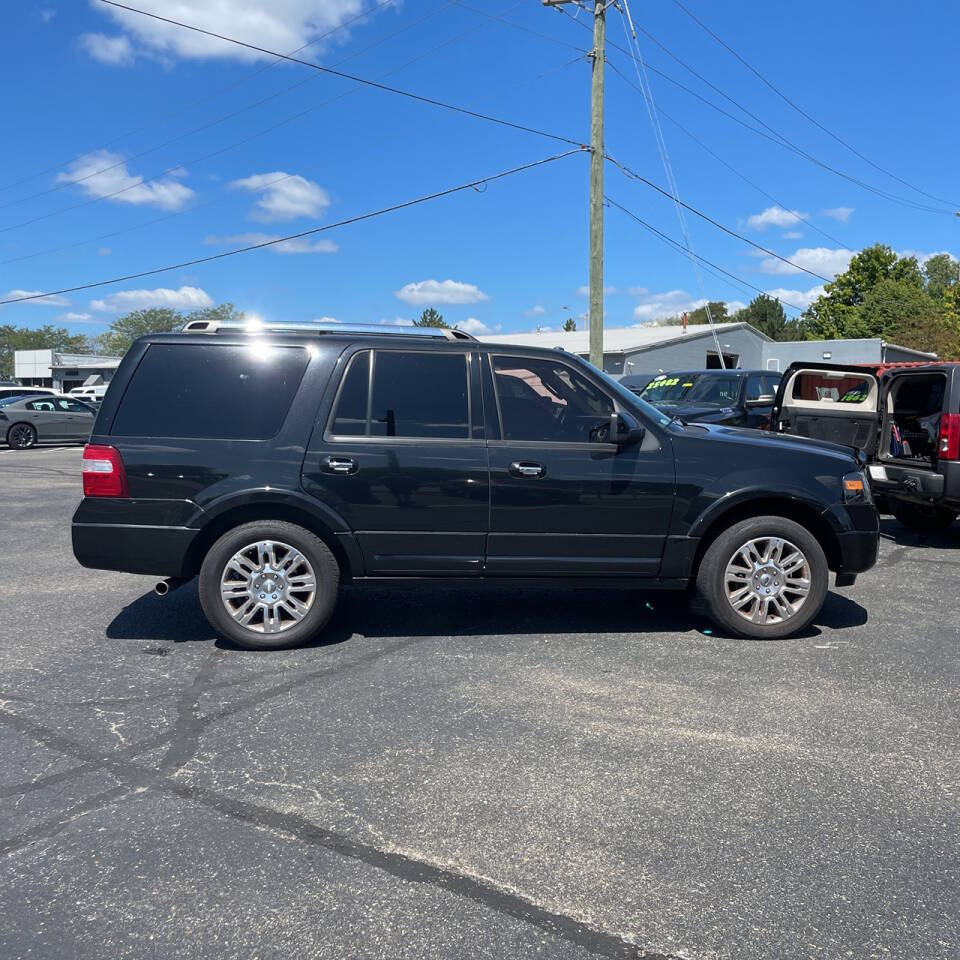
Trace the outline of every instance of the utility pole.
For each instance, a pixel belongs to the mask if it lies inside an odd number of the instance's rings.
[[[604,202],[603,179],[604,157],[604,76],[605,54],[605,13],[612,0],[542,0],[544,6],[558,7],[571,2],[588,11],[592,5],[594,21],[593,35],[591,97],[591,135],[589,255],[589,358],[591,363],[602,370],[603,366],[603,265],[604,253],[603,230]]]

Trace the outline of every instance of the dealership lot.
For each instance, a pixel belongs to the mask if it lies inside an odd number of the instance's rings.
[[[960,728],[957,704],[960,527],[926,542],[885,518],[880,563],[852,588],[832,593],[813,630],[799,639],[756,644],[721,637],[675,598],[618,591],[446,586],[428,590],[402,585],[348,590],[327,637],[307,649],[264,654],[237,650],[213,639],[191,584],[161,600],[147,578],[81,569],[70,553],[69,518],[80,493],[78,448],[0,451],[2,573],[0,673],[0,957],[668,957],[711,958],[956,956],[960,943],[957,818]]]

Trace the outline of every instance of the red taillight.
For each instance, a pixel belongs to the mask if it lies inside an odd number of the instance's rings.
[[[129,497],[128,483],[124,465],[118,450],[112,446],[87,444],[83,450],[82,465],[83,491],[85,497],[102,497],[125,498]]]
[[[960,460],[960,413],[942,414],[940,421],[940,427],[938,445],[938,455],[940,460]]]

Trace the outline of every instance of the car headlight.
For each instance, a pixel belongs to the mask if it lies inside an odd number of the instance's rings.
[[[845,503],[872,503],[872,497],[868,477],[865,472],[857,471],[846,474],[842,479],[843,498]]]

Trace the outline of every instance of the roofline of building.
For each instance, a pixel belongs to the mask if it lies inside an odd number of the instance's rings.
[[[679,337],[672,337],[668,339],[636,347],[626,347],[610,351],[604,350],[604,354],[641,353],[660,348],[666,345],[708,337],[712,337],[717,330],[711,329],[690,334],[683,334]],[[768,342],[774,342],[771,338],[745,321],[730,321],[714,325],[718,327],[723,327],[723,333],[728,333],[742,329],[750,329],[762,339]]]

